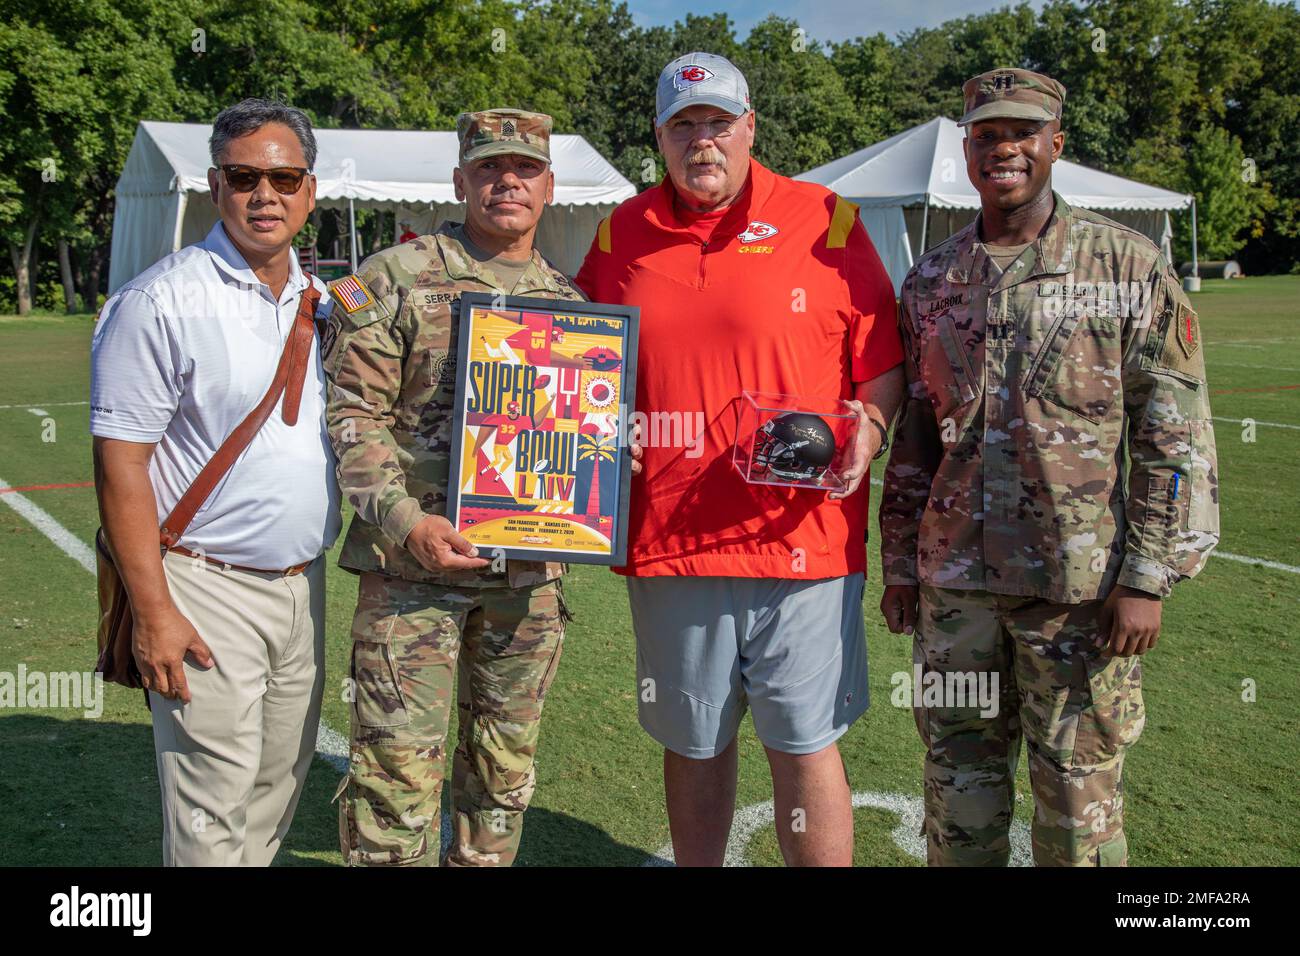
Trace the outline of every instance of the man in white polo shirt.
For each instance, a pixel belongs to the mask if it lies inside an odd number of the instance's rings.
[[[291,244],[315,204],[315,139],[305,113],[263,100],[245,100],[217,116],[210,142],[209,186],[221,218],[202,242],[169,256],[131,281],[106,302],[96,327],[92,348],[91,426],[102,524],[132,604],[135,657],[150,699],[163,809],[163,849],[165,865],[268,865],[287,833],[314,750],[323,684],[324,561],[320,558],[341,529],[333,457],[324,423],[325,384],[316,341],[309,346],[301,396],[291,387],[197,512],[175,547],[160,555],[159,526],[231,432],[267,394],[305,294],[314,297],[324,286],[301,271]]]

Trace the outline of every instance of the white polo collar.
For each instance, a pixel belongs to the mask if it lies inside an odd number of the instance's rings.
[[[266,288],[265,284],[258,278],[227,234],[222,223],[219,219],[206,236],[203,245],[219,271],[235,281],[255,287]],[[291,248],[289,278],[281,298],[289,294],[296,295],[308,286],[309,281],[299,264],[295,249]]]

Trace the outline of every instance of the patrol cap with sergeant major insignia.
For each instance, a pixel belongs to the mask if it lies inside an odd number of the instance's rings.
[[[971,78],[963,84],[964,114],[957,125],[962,126],[994,118],[1017,118],[1044,121],[1061,119],[1066,90],[1061,83],[1047,76],[1024,69],[1001,68],[989,71]]]
[[[481,111],[461,113],[457,119],[457,130],[459,141],[459,161],[463,163],[494,155],[519,154],[550,163],[549,143],[552,127],[552,117],[546,114],[510,108],[499,108]]]

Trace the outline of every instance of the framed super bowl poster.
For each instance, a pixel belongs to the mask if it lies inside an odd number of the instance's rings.
[[[631,457],[626,441],[628,412],[635,390],[638,308],[584,302],[464,292],[459,308],[452,463],[446,515],[458,532],[479,547],[481,556],[612,565],[625,564]]]

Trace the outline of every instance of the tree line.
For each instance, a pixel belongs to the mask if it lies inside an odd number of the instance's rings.
[[[210,122],[220,108],[247,96],[268,96],[299,106],[321,127],[450,129],[461,110],[508,104],[551,113],[557,132],[579,132],[641,189],[662,176],[651,128],[655,82],[665,62],[695,48],[727,55],[746,72],[759,122],[756,157],[779,173],[796,174],[940,115],[956,118],[961,114],[960,85],[967,77],[996,66],[1019,66],[1051,74],[1066,85],[1066,157],[1080,163],[1197,196],[1201,258],[1238,257],[1248,272],[1300,271],[1300,166],[1290,153],[1300,138],[1300,18],[1295,4],[1253,0],[1051,0],[1037,11],[1026,2],[889,37],[881,33],[824,43],[806,35],[796,19],[769,16],[741,39],[726,14],[691,14],[671,26],[638,26],[625,3],[607,0],[116,0],[0,0],[7,28],[0,35],[0,219],[11,267],[0,280],[0,312],[96,307],[107,277],[115,187],[140,119]],[[1189,258],[1190,229],[1180,222],[1174,249]],[[384,220],[375,215],[362,220],[379,243]]]

